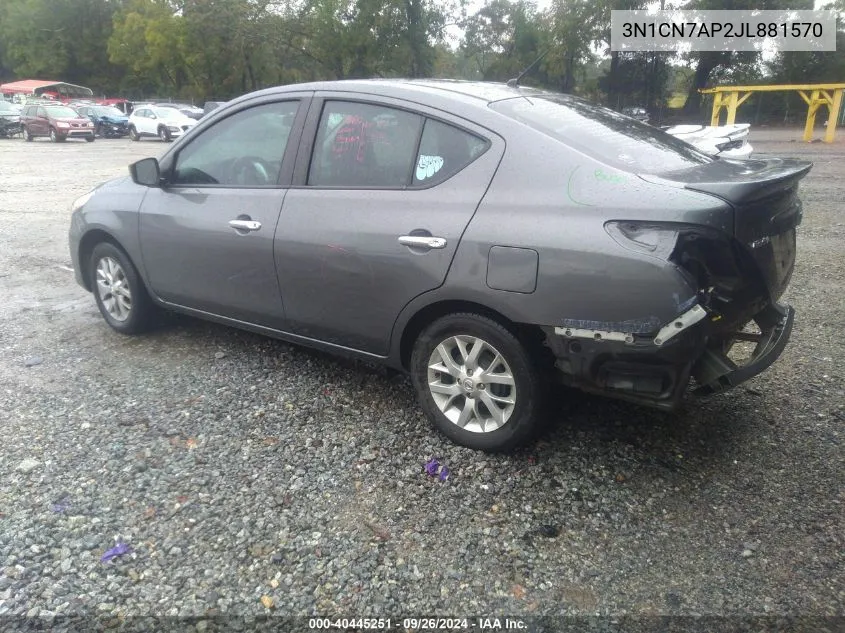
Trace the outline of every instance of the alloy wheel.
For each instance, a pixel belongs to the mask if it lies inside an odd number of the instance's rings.
[[[506,424],[513,413],[516,402],[516,383],[509,364],[498,350],[486,341],[478,337],[466,335],[457,335],[444,340],[433,349],[428,364],[428,387],[435,403],[447,419],[462,429],[477,433],[487,433],[497,430]]]
[[[132,308],[132,297],[129,285],[125,272],[117,260],[110,257],[103,257],[98,262],[96,268],[96,282],[98,295],[104,307],[111,317],[117,321],[122,322],[129,318]]]

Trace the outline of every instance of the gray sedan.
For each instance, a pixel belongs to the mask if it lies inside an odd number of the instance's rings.
[[[131,177],[108,182],[74,202],[69,244],[78,282],[92,293],[107,324],[129,335],[146,330],[158,309],[178,311],[306,345],[385,364],[410,373],[422,408],[435,425],[454,441],[480,450],[504,450],[526,441],[535,430],[549,386],[557,383],[665,409],[674,408],[693,383],[699,396],[723,391],[761,372],[780,355],[790,335],[795,312],[778,302],[792,275],[801,205],[796,192],[811,163],[776,158],[742,161],[715,159],[649,125],[574,97],[506,85],[462,82],[389,80],[310,83],[269,89],[240,97],[209,114],[159,159],[147,158],[130,166]]]

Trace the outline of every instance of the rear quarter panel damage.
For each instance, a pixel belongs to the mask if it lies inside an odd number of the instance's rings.
[[[676,222],[706,226],[729,234],[733,227],[732,207],[716,197],[686,190],[668,183],[647,182],[635,174],[612,168],[540,135],[524,131],[516,142],[512,141],[493,182],[462,239],[442,292],[485,304],[516,322],[541,325],[569,325],[588,322],[592,329],[614,329],[622,323],[625,330],[644,333],[653,332],[693,304],[697,290],[675,264],[664,259],[623,248],[605,231],[605,223],[612,220]],[[485,270],[489,275],[490,255],[500,247],[530,249],[538,253],[536,288],[519,292],[485,284]]]

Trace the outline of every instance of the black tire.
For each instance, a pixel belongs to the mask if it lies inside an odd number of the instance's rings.
[[[23,136],[24,140],[28,142],[32,142],[34,139],[28,129],[24,125],[23,132]]]
[[[133,126],[129,126],[129,136],[132,141],[139,141],[140,137],[137,132],[136,128]]]
[[[95,123],[95,128],[94,135],[104,137],[105,135],[103,131],[102,126],[100,123]]]
[[[86,142],[93,142],[95,141],[95,137],[94,136],[90,136],[85,138]]]
[[[528,441],[537,429],[543,407],[544,384],[536,365],[525,346],[506,328],[496,321],[474,313],[457,313],[440,318],[424,329],[415,343],[411,359],[411,377],[421,406],[427,416],[439,430],[456,443],[473,449],[494,452],[510,450]],[[468,430],[451,421],[436,403],[429,387],[429,362],[435,348],[456,336],[467,336],[479,339],[494,349],[484,353],[498,352],[510,370],[516,395],[510,415],[499,428],[484,432]],[[473,396],[457,396],[465,406],[477,399],[476,408],[490,412],[485,403],[482,408],[483,390],[501,389],[499,385],[481,383]],[[443,379],[453,380],[441,372],[436,372]],[[460,380],[456,380],[456,386],[462,387]],[[484,360],[478,366],[484,370]],[[476,373],[483,380],[484,374]],[[501,391],[495,396],[502,397]],[[490,364],[486,369],[494,369]]]
[[[169,130],[164,126],[159,126],[158,131],[158,138],[164,142],[171,142],[171,135]]]
[[[136,269],[128,256],[120,248],[108,242],[101,242],[93,249],[89,262],[89,279],[98,309],[108,325],[118,332],[125,334],[136,334],[147,330],[153,325],[156,309]],[[123,279],[128,286],[131,299],[131,305],[125,318],[121,320],[112,315],[104,303],[98,285],[98,264],[107,257],[118,264],[121,270]]]
[[[63,142],[65,139],[57,133],[55,129],[51,127],[50,130],[49,137],[52,142],[56,143]]]

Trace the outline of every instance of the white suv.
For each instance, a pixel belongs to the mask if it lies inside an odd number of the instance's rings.
[[[154,136],[164,141],[169,141],[182,135],[196,125],[196,121],[186,116],[176,109],[147,105],[141,105],[135,107],[128,121],[130,138],[135,142],[144,136]]]

